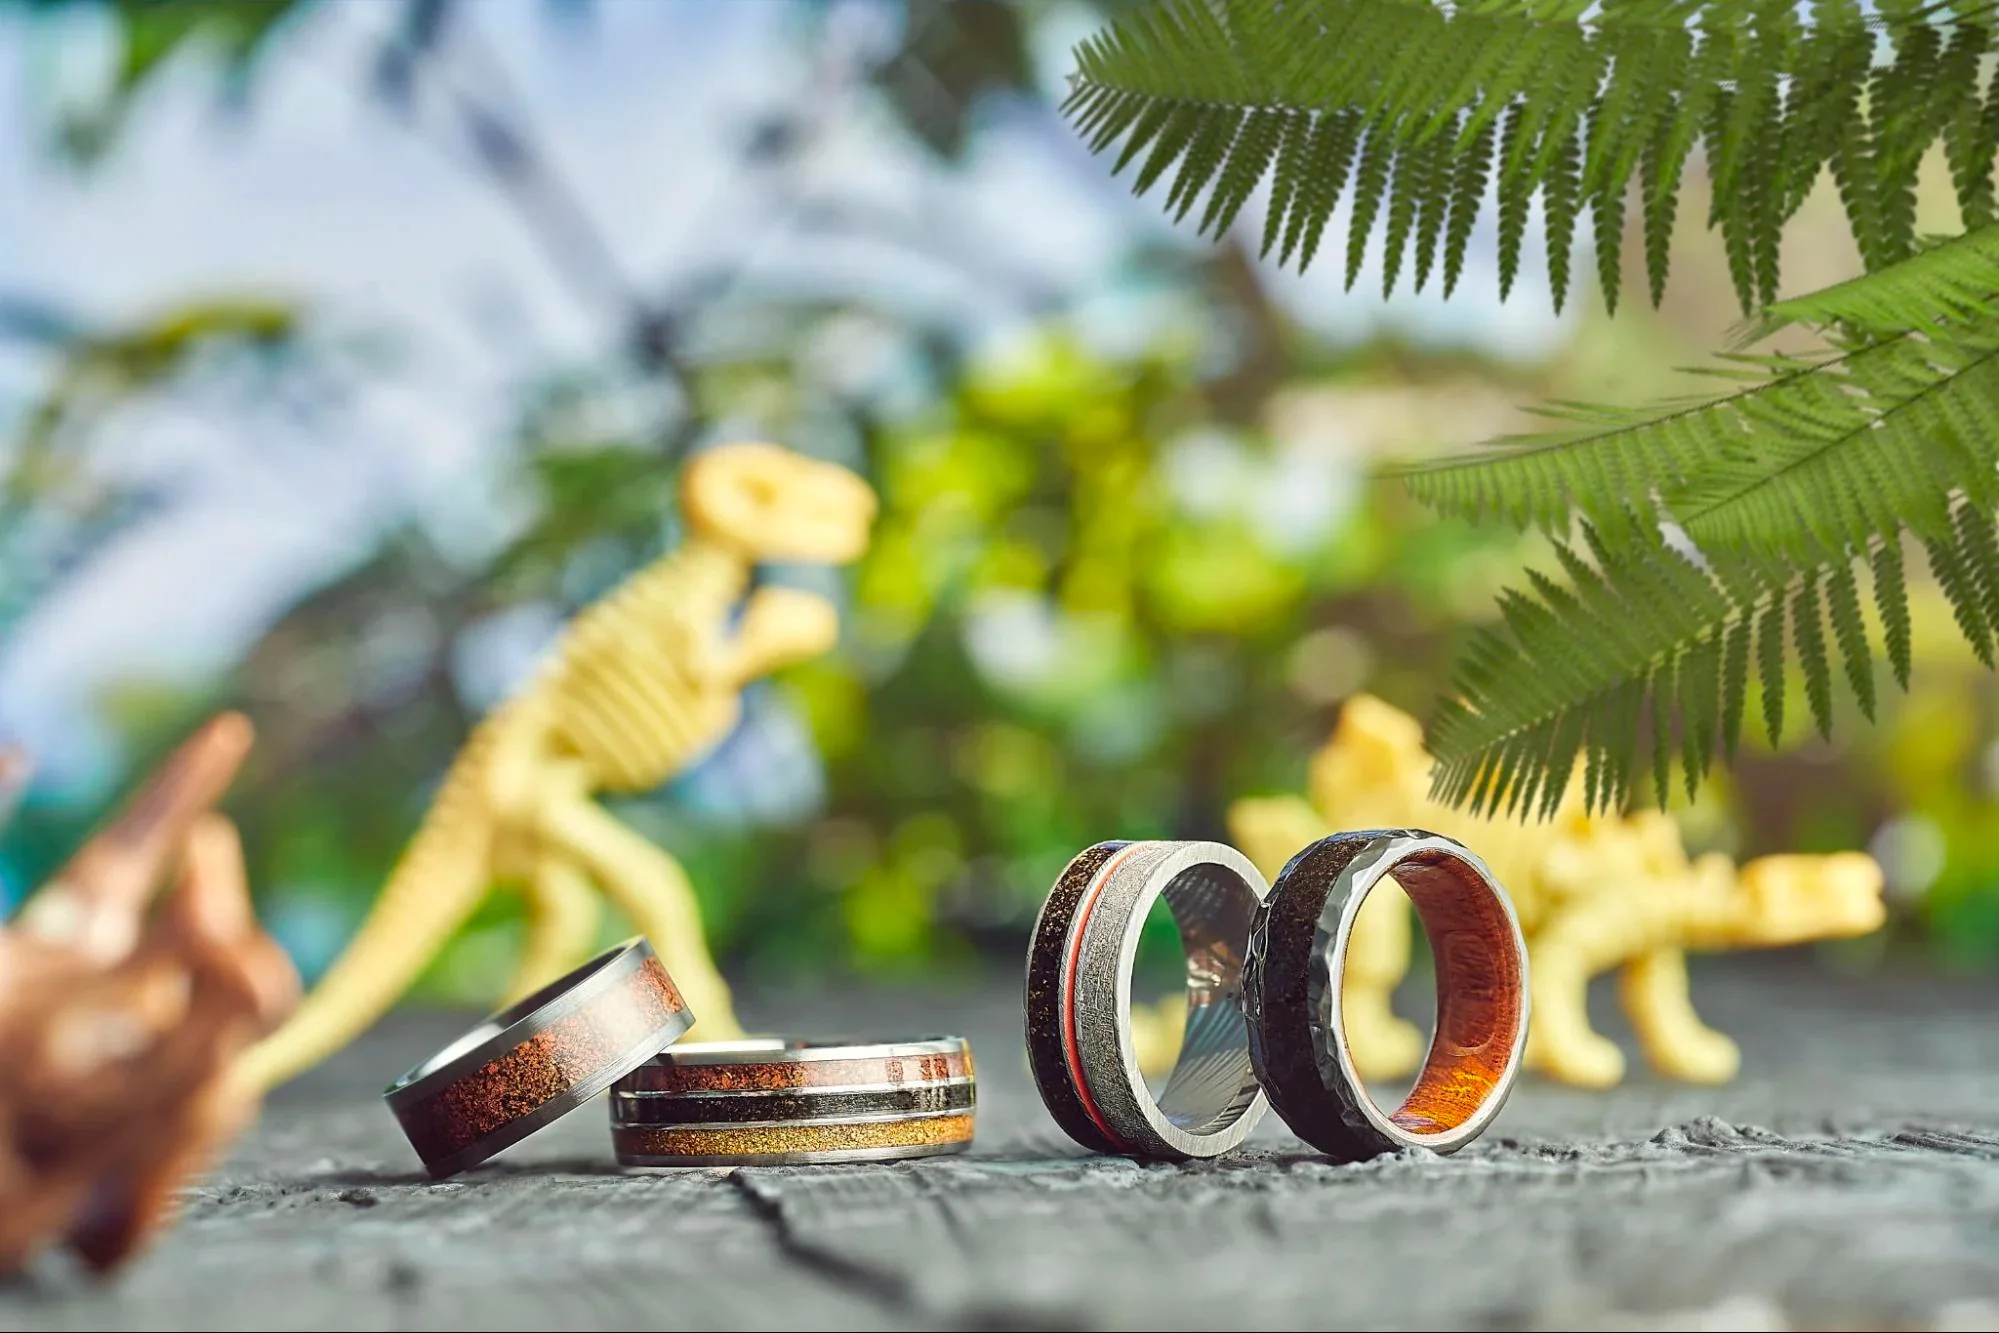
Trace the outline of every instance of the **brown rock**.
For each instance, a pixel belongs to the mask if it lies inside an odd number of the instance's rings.
[[[173,1191],[254,1115],[255,1099],[224,1079],[234,1054],[280,1022],[296,1003],[298,982],[287,956],[254,922],[236,829],[211,808],[232,781],[253,740],[247,719],[228,713],[211,720],[164,763],[110,824],[100,830],[0,933],[0,1272],[16,1269],[46,1247],[65,1242],[92,1268],[107,1272],[128,1258],[169,1213]],[[170,868],[178,871],[176,886],[155,911],[153,899]]]

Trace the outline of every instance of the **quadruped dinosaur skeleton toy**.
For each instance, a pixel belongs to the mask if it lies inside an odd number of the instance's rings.
[[[1882,869],[1865,853],[1768,855],[1739,865],[1720,852],[1689,856],[1674,820],[1656,809],[1621,815],[1588,811],[1579,775],[1550,820],[1474,815],[1435,803],[1429,797],[1431,767],[1420,722],[1377,698],[1359,694],[1345,703],[1336,729],[1311,762],[1310,796],[1245,797],[1227,813],[1232,839],[1271,877],[1298,849],[1335,829],[1418,826],[1472,845],[1508,888],[1526,936],[1531,966],[1532,1004],[1527,1066],[1568,1084],[1603,1088],[1621,1081],[1626,1065],[1620,1048],[1590,1026],[1586,1003],[1589,978],[1616,970],[1622,1003],[1648,1063],[1667,1076],[1698,1083],[1722,1083],[1737,1075],[1741,1056],[1733,1040],[1703,1024],[1691,1001],[1685,953],[1771,947],[1866,934],[1884,922]],[[1389,884],[1369,897],[1356,920],[1344,980],[1343,1006],[1351,1053],[1365,1077],[1397,1080],[1416,1071],[1428,1047],[1422,1031],[1393,1011],[1392,994],[1412,963],[1412,917],[1407,897]],[[1177,1030],[1170,1008],[1151,1017],[1146,1066],[1169,1067]]]

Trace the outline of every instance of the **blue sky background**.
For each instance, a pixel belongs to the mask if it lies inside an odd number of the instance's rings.
[[[117,324],[195,296],[250,292],[302,297],[330,329],[395,337],[393,370],[360,380],[329,416],[303,423],[283,410],[179,398],[126,412],[112,422],[111,465],[170,483],[173,502],[115,542],[0,643],[0,729],[42,755],[44,795],[89,793],[115,774],[117,759],[93,720],[97,692],[120,678],[196,678],[226,666],[295,598],[363,558],[386,526],[418,516],[448,548],[498,542],[517,516],[493,484],[520,388],[531,372],[596,353],[613,322],[564,284],[489,185],[447,150],[390,115],[367,91],[370,59],[396,6],[351,0],[324,8],[273,45],[246,116],[218,113],[212,78],[191,63],[172,70],[146,93],[113,157],[81,176],[42,149],[50,110],[109,54],[89,21],[29,25],[12,11],[0,19],[0,298],[46,303],[91,324]],[[739,280],[881,294],[948,315],[972,336],[1004,341],[1026,318],[1028,288],[1057,290],[1108,338],[1141,334],[1160,314],[1122,281],[1119,263],[1137,237],[1172,237],[1156,199],[1134,200],[1045,103],[1002,108],[982,124],[965,170],[943,168],[903,135],[864,87],[839,71],[894,34],[899,8],[863,0],[838,6],[822,39],[809,43],[805,9],[783,1],[600,0],[588,22],[564,23],[532,0],[491,0],[465,8],[553,161],[601,225],[631,279],[653,291],[722,259],[740,262]],[[1531,248],[1510,302],[1498,303],[1489,213],[1450,304],[1432,293],[1383,303],[1372,263],[1349,296],[1333,263],[1275,282],[1277,296],[1309,326],[1345,339],[1386,327],[1505,355],[1540,356],[1562,335]],[[814,197],[861,204],[988,259],[972,279],[905,246],[807,240],[737,166],[739,137],[759,110],[784,104],[816,78],[826,80],[819,141],[806,174]],[[1038,32],[1044,88],[1055,90],[1096,16],[1079,5]],[[0,341],[0,428],[38,388],[50,367],[33,349]],[[1255,204],[1236,225],[1260,233]]]

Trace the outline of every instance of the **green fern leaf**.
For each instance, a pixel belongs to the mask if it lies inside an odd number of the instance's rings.
[[[1987,318],[1999,290],[1999,226],[1987,226],[1924,248],[1900,264],[1769,306],[1759,319],[1742,327],[1736,335],[1737,346],[1764,339],[1783,328],[1798,323],[1839,326],[1859,336],[1886,337],[1943,323]]]
[[[1417,213],[1426,186],[1422,178],[1424,162],[1420,146],[1409,146],[1400,151],[1393,168],[1389,202],[1389,215],[1383,251],[1383,279],[1382,292],[1384,299],[1392,295],[1401,270],[1404,255],[1415,229]]]
[[[1856,62],[1863,78],[1873,34],[1862,24],[1858,10],[1823,15],[1808,37],[1799,41],[1792,79],[1784,94],[1780,138],[1782,146],[1773,177],[1777,217],[1789,219],[1803,203],[1836,150],[1846,117],[1850,116],[1859,90],[1851,72]]]
[[[1199,228],[1201,234],[1219,236],[1227,230],[1269,169],[1280,144],[1285,118],[1282,112],[1261,108],[1249,112],[1233,145],[1229,151]]]
[[[1873,593],[1883,624],[1887,653],[1898,684],[1906,691],[1908,687],[1911,668],[1912,632],[1899,534],[1880,543],[1873,557]]]
[[[1982,607],[1982,600],[1973,577],[1954,541],[1945,538],[1926,540],[1924,544],[1932,571],[1951,608],[1962,633],[1982,663],[1990,669],[1994,666],[1991,626]]]
[[[1670,713],[1670,704],[1675,662],[1669,657],[1653,669],[1645,683],[1650,704],[1649,738],[1650,742],[1652,789],[1658,802],[1663,805],[1670,789],[1674,754]]]
[[[1723,752],[1732,761],[1738,750],[1742,719],[1745,709],[1750,656],[1752,622],[1746,614],[1724,627],[1723,674],[1719,707],[1719,722]]]
[[[1894,63],[1875,66],[1869,88],[1869,129],[1873,138],[1878,179],[1877,198],[1884,250],[1880,263],[1905,257],[1913,244],[1916,203],[1915,168],[1935,133],[1930,114],[1943,48],[1936,29],[1922,24],[1898,25],[1891,36],[1896,48]]]
[[[1955,524],[1959,538],[1958,546],[1968,580],[1977,591],[1985,622],[1999,635],[1999,538],[1995,538],[1994,517],[1990,509],[1971,503],[1958,505],[1955,514]]]
[[[1623,128],[1616,121],[1622,113],[1618,100],[1608,97],[1593,107],[1585,129],[1586,149],[1580,187],[1589,204],[1600,291],[1608,313],[1615,314],[1621,289],[1624,216],[1624,179],[1630,167],[1621,174],[1615,174],[1616,138]],[[1631,150],[1635,162],[1636,143]]]
[[[1578,511],[1611,533],[1634,495],[1653,494],[1696,547],[1715,559],[1738,560],[1756,552],[1817,561],[1829,550],[1871,550],[1878,539],[1905,528],[1923,539],[1954,537],[1943,474],[1983,509],[1999,508],[1999,322],[1983,319],[1896,333],[1880,328],[1825,355],[1729,359],[1708,373],[1728,387],[1726,393],[1639,410],[1563,406],[1566,427],[1504,442],[1482,454],[1404,469],[1417,497],[1450,513],[1490,515],[1559,532]],[[1858,321],[1905,306],[1895,282],[1935,283],[1928,251],[1865,286],[1802,298],[1799,305],[1849,313]]]
[[[1448,126],[1408,151],[1418,154],[1421,160],[1420,177],[1422,188],[1414,258],[1415,270],[1414,289],[1420,292],[1427,284],[1433,269],[1438,247],[1451,203],[1448,151],[1450,137],[1454,137],[1453,127]]]
[[[1686,793],[1691,801],[1697,794],[1700,783],[1708,772],[1715,744],[1721,686],[1720,648],[1713,639],[1697,643],[1682,656],[1677,672],[1681,698],[1681,764]]]
[[[1866,124],[1853,115],[1841,120],[1829,164],[1864,264],[1871,269],[1890,263],[1893,251],[1881,195],[1892,189],[1892,182],[1884,182],[1877,176],[1874,149]]]
[[[1607,580],[1577,552],[1556,544],[1571,586],[1558,598],[1503,597],[1501,625],[1476,632],[1467,648],[1456,695],[1431,728],[1440,798],[1494,809],[1500,793],[1545,793],[1555,748],[1588,756],[1585,785],[1600,802],[1616,803],[1629,791],[1634,754],[1642,734],[1656,783],[1662,762],[1669,770],[1676,750],[1670,720],[1675,661],[1704,639],[1702,627],[1729,618],[1726,599],[1698,567],[1656,542],[1645,560],[1622,566],[1628,585]],[[1593,631],[1591,652],[1574,653],[1573,635]],[[1600,561],[1606,549],[1585,527],[1593,555]]]
[[[1745,315],[1756,308],[1757,281],[1755,240],[1749,230],[1748,219],[1726,208],[1741,164],[1730,160],[1742,151],[1723,142],[1740,118],[1734,111],[1743,101],[1732,90],[1718,90],[1712,101],[1706,135],[1709,158],[1714,162],[1717,178],[1713,192],[1709,226],[1721,226],[1730,279]]]
[[[1800,64],[1800,31],[1796,9],[1790,0],[1767,0],[1757,9],[1754,40],[1746,52],[1747,67],[1739,76],[1740,95],[1728,134],[1740,162],[1727,191],[1737,204],[1738,226],[1745,231],[1753,259],[1756,303],[1767,304],[1776,299],[1781,277],[1781,238],[1784,222],[1791,214],[1782,211],[1782,191],[1771,187],[1781,177],[1789,107],[1777,71]]]
[[[1578,214],[1579,168],[1580,151],[1572,133],[1561,139],[1553,154],[1553,164],[1546,174],[1544,201],[1548,259],[1554,307],[1558,313],[1565,304],[1570,284],[1570,254]]]
[[[1259,252],[1266,257],[1283,236],[1287,218],[1294,217],[1293,202],[1299,191],[1305,163],[1313,136],[1314,118],[1306,113],[1286,112],[1284,118],[1282,136],[1275,160],[1276,165],[1272,178],[1272,191]]]
[[[1784,632],[1785,610],[1781,595],[1771,595],[1758,617],[1755,634],[1758,659],[1759,683],[1766,737],[1773,747],[1780,742],[1783,730],[1785,694],[1784,668],[1785,660]]]
[[[1204,122],[1205,108],[1190,105],[1171,108],[1151,142],[1151,150],[1134,180],[1134,193],[1145,194],[1165,171],[1184,156]],[[1131,142],[1138,142],[1135,134]]]
[[[1495,130],[1509,125],[1499,177],[1503,291],[1511,292],[1529,199],[1542,193],[1552,209],[1590,203],[1600,243],[1620,230],[1624,189],[1640,180],[1648,283],[1656,304],[1670,275],[1671,237],[1686,160],[1703,141],[1713,186],[1708,226],[1721,230],[1744,309],[1771,302],[1779,288],[1780,233],[1822,170],[1832,169],[1855,239],[1870,270],[1911,252],[1915,177],[1928,146],[1943,142],[1968,223],[1982,223],[1995,212],[1990,170],[1999,136],[1999,85],[1986,68],[1996,6],[1981,0],[1945,5],[1881,4],[1870,14],[1854,0],[1813,0],[1808,21],[1790,0],[1609,0],[1603,4],[1403,0],[1156,0],[1081,45],[1066,110],[1097,153],[1119,147],[1114,172],[1139,162],[1132,184],[1142,194],[1169,171],[1168,211],[1182,217],[1212,184],[1202,229],[1220,231],[1261,179],[1276,181],[1266,240],[1285,264],[1315,253],[1351,164],[1327,153],[1335,180],[1318,184],[1299,140],[1298,118],[1367,130],[1346,247],[1350,269],[1380,226],[1400,240],[1385,257],[1396,282],[1413,234],[1417,283],[1426,282],[1427,180],[1452,182],[1443,226],[1445,290],[1454,290],[1470,219],[1487,183]],[[1550,254],[1550,277],[1567,280],[1567,255]],[[1872,52],[1883,40],[1893,58],[1873,67]],[[1577,161],[1573,140],[1585,124],[1588,144]],[[1602,282],[1607,301],[1618,299],[1615,279]],[[1611,255],[1599,256],[1600,275],[1615,271]]]
[[[1621,259],[1624,227],[1624,199],[1620,190],[1606,190],[1591,197],[1591,214],[1600,292],[1609,313],[1615,314],[1621,289],[1622,271]]]
[[[1849,684],[1864,715],[1871,721],[1875,714],[1875,698],[1872,656],[1866,636],[1856,580],[1851,563],[1838,563],[1833,566],[1827,581],[1827,607],[1842,656]]]
[[[1310,167],[1286,235],[1283,258],[1288,259],[1296,244],[1301,272],[1308,268],[1318,248],[1323,229],[1333,213],[1344,188],[1361,131],[1359,115],[1349,112],[1322,114],[1314,133]]]
[[[1476,132],[1471,143],[1460,156],[1452,175],[1450,211],[1445,240],[1444,292],[1447,297],[1454,291],[1461,273],[1470,235],[1485,194],[1496,142],[1495,126],[1488,124]]]
[[[1617,804],[1643,781],[1663,800],[1675,764],[1689,788],[1738,741],[1753,667],[1771,740],[1783,732],[1786,671],[1799,667],[1816,730],[1831,732],[1833,651],[1863,713],[1876,709],[1874,668],[1854,559],[1866,557],[1889,665],[1906,686],[1912,642],[1901,542],[1919,541],[1962,633],[1989,665],[1999,642],[1999,197],[1999,83],[1990,70],[1999,3],[1824,0],[1544,0],[1157,0],[1081,46],[1067,114],[1142,194],[1164,179],[1168,212],[1221,232],[1263,180],[1272,182],[1264,250],[1308,267],[1345,193],[1347,285],[1379,236],[1385,293],[1407,274],[1425,286],[1439,245],[1447,294],[1461,278],[1470,232],[1488,189],[1497,195],[1500,293],[1517,281],[1532,198],[1543,198],[1551,293],[1562,304],[1573,280],[1573,227],[1589,206],[1606,304],[1618,302],[1627,192],[1636,186],[1649,290],[1664,297],[1686,163],[1699,146],[1712,188],[1705,224],[1720,233],[1750,338],[1802,323],[1826,335],[1824,350],[1787,356],[1735,354],[1706,369],[1706,392],[1638,409],[1550,403],[1545,431],[1405,471],[1417,497],[1447,513],[1498,518],[1553,534],[1561,578],[1538,574],[1499,601],[1499,621],[1473,635],[1432,731],[1439,794],[1481,808],[1549,812],[1579,762],[1592,804]],[[1868,273],[1821,291],[1778,302],[1781,230],[1829,169]],[[1914,190],[1924,154],[1941,142],[1967,226],[1965,235],[1933,243],[1914,237]]]
[[[1345,287],[1351,290],[1365,258],[1366,243],[1370,236],[1374,217],[1382,201],[1393,155],[1393,142],[1385,127],[1370,124],[1355,175],[1354,222],[1349,231]]]
[[[1671,241],[1677,210],[1680,166],[1683,159],[1670,161],[1668,155],[1671,142],[1670,126],[1662,123],[1646,147],[1642,160],[1644,241],[1649,293],[1655,308],[1663,299],[1670,269]]]
[[[1498,184],[1499,202],[1498,252],[1500,273],[1500,293],[1503,300],[1509,294],[1516,275],[1532,190],[1520,166],[1527,152],[1524,142],[1525,104],[1514,104],[1505,114],[1500,135]]]
[[[1969,17],[1956,25],[1941,61],[1932,114],[1942,136],[1963,223],[1968,230],[1991,220],[1993,145],[1985,143],[1983,160],[1978,159],[1981,100],[1978,94],[1978,64],[1992,46],[1992,27]]]
[[[1205,114],[1198,117],[1195,132],[1181,157],[1181,169],[1173,181],[1166,199],[1166,206],[1177,221],[1183,220],[1199,195],[1222,168],[1239,130],[1244,113],[1236,110],[1218,114]]]

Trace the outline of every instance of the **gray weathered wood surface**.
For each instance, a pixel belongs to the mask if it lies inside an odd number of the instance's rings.
[[[826,1035],[954,1030],[972,1038],[982,1074],[979,1143],[973,1156],[906,1164],[621,1174],[610,1159],[603,1107],[585,1108],[475,1175],[429,1184],[375,1095],[380,1085],[451,1034],[456,1019],[405,1015],[280,1095],[225,1167],[191,1193],[179,1226],[115,1285],[93,1290],[62,1270],[0,1295],[0,1329],[753,1328],[1999,1328],[1999,987],[1988,981],[1838,980],[1790,959],[1700,969],[1697,990],[1709,1019],[1743,1040],[1749,1071],[1728,1089],[1684,1088],[1641,1073],[1609,1095],[1523,1082],[1494,1132],[1455,1159],[1417,1155],[1341,1167],[1310,1155],[1273,1120],[1245,1154],[1213,1165],[1148,1165],[1082,1155],[1053,1129],[1025,1075],[1014,992],[751,998],[750,1019]]]

